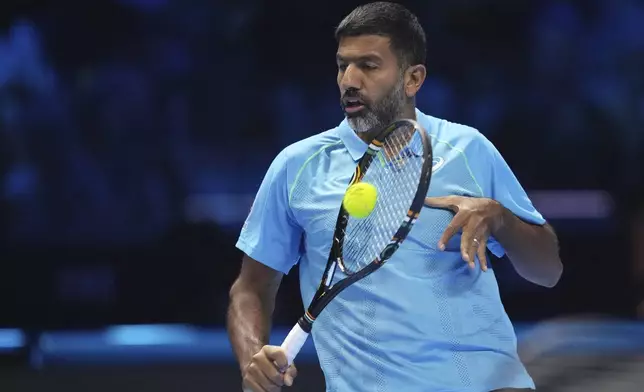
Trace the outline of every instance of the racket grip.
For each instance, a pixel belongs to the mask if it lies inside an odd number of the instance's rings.
[[[302,329],[299,324],[296,323],[285,339],[281,346],[281,348],[285,350],[287,357],[289,366],[292,364],[294,359],[297,355],[308,338],[309,334]]]

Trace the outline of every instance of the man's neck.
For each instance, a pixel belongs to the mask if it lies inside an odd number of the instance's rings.
[[[417,120],[416,115],[416,109],[414,105],[410,106],[411,107],[406,108],[401,118],[408,119]]]

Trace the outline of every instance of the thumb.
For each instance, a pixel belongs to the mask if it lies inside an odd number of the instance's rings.
[[[284,377],[284,382],[286,386],[292,386],[294,380],[297,375],[297,370],[294,365],[291,365],[287,370]]]

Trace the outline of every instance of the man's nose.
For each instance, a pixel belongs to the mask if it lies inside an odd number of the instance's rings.
[[[347,67],[342,76],[341,81],[341,87],[343,91],[349,90],[350,89],[354,89],[358,90],[362,87],[362,83],[361,72],[355,65],[352,64]]]

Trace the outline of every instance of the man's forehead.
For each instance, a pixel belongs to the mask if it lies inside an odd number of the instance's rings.
[[[373,55],[384,57],[392,55],[390,47],[390,41],[389,37],[377,35],[362,35],[358,36],[354,36],[344,37],[340,40],[338,48],[338,57],[343,57]]]

